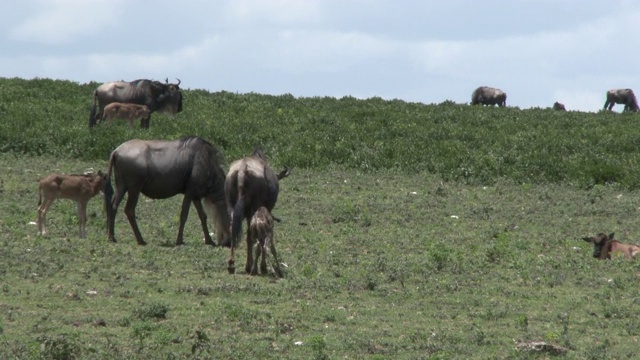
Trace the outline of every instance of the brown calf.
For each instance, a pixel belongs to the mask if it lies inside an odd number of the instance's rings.
[[[148,122],[150,118],[150,110],[146,105],[142,105],[127,103],[113,102],[104,107],[102,121],[110,121],[114,119],[123,119],[128,121],[130,128],[134,128],[134,121],[140,119],[142,128],[144,122]]]
[[[607,235],[603,233],[600,233],[593,237],[582,237],[583,240],[594,244],[594,250],[593,257],[600,259],[611,259],[613,253],[622,253],[626,259],[634,259],[640,251],[640,247],[632,244],[626,244],[614,239],[614,233]]]
[[[255,246],[255,254],[251,268],[250,274],[255,276],[258,272],[258,262],[261,257],[260,272],[265,275],[268,272],[266,258],[269,251],[273,257],[272,262],[272,270],[276,277],[283,277],[276,251],[274,239],[274,218],[266,207],[262,205],[254,214],[251,219],[249,227],[250,238],[248,244],[249,248],[249,252],[252,251],[253,246]]]
[[[52,203],[57,199],[69,199],[77,202],[77,214],[79,222],[79,238],[86,238],[86,209],[88,201],[102,190],[104,175],[100,170],[97,174],[90,173],[82,175],[73,175],[51,174],[42,179],[39,183],[38,216],[38,235],[46,236],[47,231],[46,222],[46,213]]]

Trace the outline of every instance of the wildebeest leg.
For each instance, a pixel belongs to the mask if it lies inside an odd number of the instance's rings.
[[[180,216],[180,221],[178,234],[176,242],[176,245],[184,245],[183,234],[185,224],[187,220],[192,200],[189,196],[185,195],[183,199]]]
[[[230,274],[234,274],[235,272],[235,258],[234,260],[235,254],[235,247],[234,242],[235,241],[231,240],[230,251],[230,255],[228,261],[228,271]]]
[[[124,211],[132,228],[138,244],[141,245],[146,245],[146,243],[143,239],[139,230],[136,219],[135,214],[135,208],[137,204],[140,192],[138,191],[129,191],[128,199],[127,200]]]
[[[116,187],[115,195],[109,204],[108,199],[109,195],[105,191],[105,199],[106,203],[105,207],[110,207],[110,210],[106,211],[107,215],[107,221],[108,239],[112,242],[116,242],[115,235],[115,220],[118,208],[126,192],[126,190],[120,187]]]
[[[53,203],[54,199],[45,199],[45,200],[38,209],[38,234],[42,236],[46,236],[47,231],[46,224],[46,213],[51,204]]]
[[[77,204],[77,213],[79,224],[79,236],[81,239],[86,238],[86,210],[87,202],[82,201],[78,201]]]
[[[195,199],[194,198],[193,203],[196,209],[201,222],[202,228],[204,233],[205,243],[205,244],[214,246],[216,245],[213,241],[209,233],[208,227],[207,224],[207,216],[202,204],[201,199]]]

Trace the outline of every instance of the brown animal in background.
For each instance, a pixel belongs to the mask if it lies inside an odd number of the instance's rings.
[[[564,111],[566,111],[565,105],[556,101],[553,106],[553,110]]]
[[[255,276],[258,272],[258,263],[261,257],[260,272],[265,275],[268,271],[266,258],[270,252],[272,256],[272,270],[276,277],[283,277],[276,251],[274,233],[274,218],[266,207],[262,206],[256,211],[251,219],[248,232],[252,235],[249,241],[250,252],[255,245],[255,254],[253,263],[251,269],[250,274]]]
[[[629,111],[636,112],[640,110],[637,99],[632,89],[612,89],[606,92],[606,100],[603,109],[607,110],[611,110],[615,104],[624,104],[623,112],[627,112]]]
[[[105,106],[113,102],[130,103],[142,105],[146,105],[149,109],[151,113],[158,111],[174,115],[182,111],[182,94],[179,87],[180,80],[175,84],[166,83],[145,79],[141,79],[129,82],[121,81],[105,83],[99,86],[93,93],[93,103],[90,115],[89,124],[90,128],[95,126],[96,122],[102,118],[102,114]],[[146,128],[150,127],[148,121],[144,121],[142,127]]]
[[[228,261],[228,270],[232,275],[235,271],[235,261],[234,256],[236,247],[242,234],[242,224],[245,219],[248,226],[246,238],[247,245],[247,262],[245,268],[246,273],[251,273],[251,269],[254,262],[251,244],[252,236],[250,222],[256,212],[260,207],[265,207],[270,213],[276,204],[279,191],[279,181],[291,173],[287,167],[277,175],[267,163],[265,158],[260,149],[255,149],[252,155],[235,161],[230,166],[225,182],[225,192],[228,209],[231,213],[231,228],[230,257]]]
[[[53,201],[59,198],[72,200],[77,203],[77,214],[79,222],[79,238],[86,238],[86,208],[89,200],[95,196],[102,190],[104,175],[100,170],[97,174],[89,173],[83,175],[71,174],[73,175],[51,174],[42,179],[39,183],[38,218],[38,235],[46,236],[47,231],[46,224],[46,214]]]
[[[474,90],[472,94],[471,105],[476,105],[481,104],[490,106],[497,105],[501,107],[507,106],[506,105],[507,94],[499,89],[485,86],[481,86]]]
[[[611,259],[612,253],[622,253],[626,259],[634,259],[640,251],[640,247],[632,244],[626,244],[614,239],[614,233],[607,235],[603,233],[600,233],[593,237],[583,237],[582,239],[587,242],[594,244],[594,250],[593,257],[600,259]]]
[[[143,128],[145,123],[148,123],[150,119],[150,113],[149,109],[146,105],[142,105],[127,103],[113,102],[104,107],[102,118],[102,121],[111,121],[115,119],[123,119],[128,121],[130,128],[134,129],[134,121],[139,119],[141,128]]]

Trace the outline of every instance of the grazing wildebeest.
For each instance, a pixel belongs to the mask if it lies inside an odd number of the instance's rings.
[[[192,135],[173,141],[149,140],[130,140],[117,147],[111,154],[105,184],[105,205],[107,216],[108,239],[115,242],[114,230],[115,218],[118,207],[124,196],[128,192],[128,198],[124,210],[139,245],[145,245],[136,221],[135,208],[141,193],[152,199],[163,199],[175,196],[180,193],[184,194],[180,215],[180,221],[176,244],[183,245],[183,232],[191,204],[193,203],[200,219],[206,244],[215,245],[210,236],[207,225],[207,216],[202,204],[203,199],[214,220],[218,243],[225,243],[229,238],[230,218],[226,205],[224,188],[225,174],[221,165],[224,161],[222,155],[206,140]],[[115,178],[115,194],[110,182],[112,171]]]
[[[228,263],[228,269],[230,273],[235,273],[234,249],[238,244],[242,231],[242,223],[245,218],[247,222],[247,262],[245,267],[246,273],[251,273],[251,268],[253,261],[251,242],[252,237],[251,232],[250,221],[258,209],[264,206],[270,213],[276,204],[279,191],[279,181],[290,174],[288,167],[276,175],[268,165],[264,156],[260,149],[256,149],[251,156],[234,161],[231,165],[225,183],[225,191],[228,207],[231,212],[231,254]]]
[[[158,111],[174,114],[182,111],[182,95],[179,88],[180,80],[176,84],[164,83],[157,81],[143,79],[130,82],[121,81],[105,83],[101,85],[94,91],[93,98],[93,104],[89,121],[89,127],[93,127],[102,116],[105,106],[113,102],[130,103],[142,105],[146,105],[151,113]],[[148,128],[149,124],[149,120],[145,120],[142,124],[144,128]]]
[[[506,102],[507,94],[499,89],[485,86],[481,86],[473,91],[471,101],[471,105],[475,105],[479,104],[486,105],[497,105],[501,107],[506,106]]]
[[[150,111],[146,105],[142,105],[127,103],[113,102],[104,107],[102,118],[102,121],[111,121],[114,119],[123,119],[128,121],[130,128],[134,128],[134,121],[139,119],[142,127],[145,121],[148,121],[150,117]]]
[[[276,277],[283,277],[278,258],[275,246],[274,223],[274,219],[270,212],[265,206],[261,206],[254,214],[251,219],[249,227],[249,232],[251,235],[249,247],[252,249],[255,245],[255,254],[250,274],[255,276],[258,272],[258,263],[261,258],[260,272],[264,274],[268,273],[266,257],[271,253],[271,268]]]
[[[103,182],[105,175],[99,170],[97,174],[91,173],[86,173],[82,175],[76,174],[65,175],[56,173],[48,175],[39,182],[38,215],[38,235],[45,236],[47,232],[46,221],[46,213],[53,202],[57,199],[67,199],[75,201],[77,206],[77,214],[79,222],[79,238],[86,238],[86,208],[89,200],[98,194],[103,188]]]
[[[564,111],[566,111],[565,105],[556,101],[553,105],[553,110]]]
[[[634,93],[631,89],[612,89],[606,92],[606,100],[603,109],[611,110],[615,104],[624,104],[623,112],[631,111],[635,112],[640,109],[638,103],[637,99]]]
[[[593,237],[583,237],[582,239],[587,242],[594,244],[594,250],[593,257],[600,259],[611,259],[613,253],[620,253],[624,255],[624,257],[630,259],[635,258],[640,251],[640,247],[632,244],[626,244],[614,239],[614,233],[609,234],[608,236],[604,233],[600,233]]]

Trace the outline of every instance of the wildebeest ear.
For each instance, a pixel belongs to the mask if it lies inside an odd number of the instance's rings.
[[[611,240],[614,238],[614,234],[616,233],[611,233],[610,235],[609,233],[608,239]]]
[[[100,178],[101,177],[104,175],[102,171],[100,170],[99,169],[97,174]]]
[[[581,239],[587,242],[592,242],[593,238],[591,237],[584,237]]]

